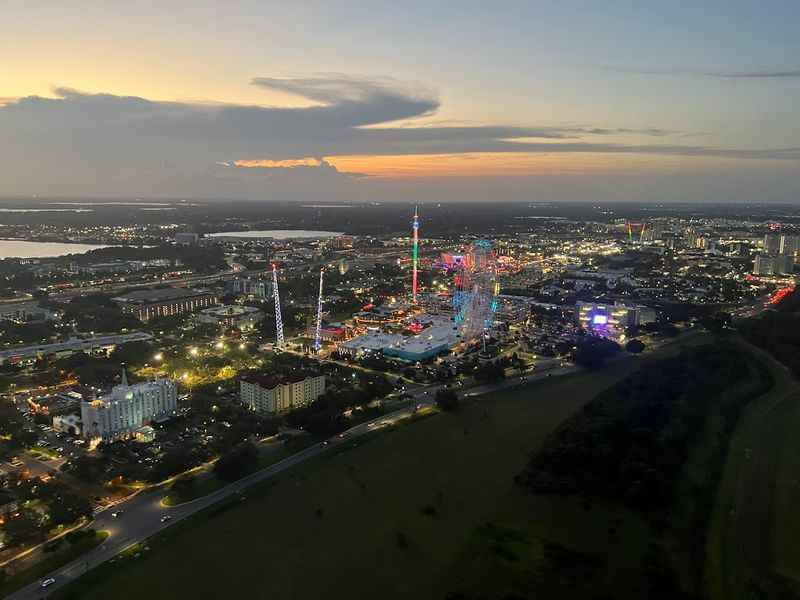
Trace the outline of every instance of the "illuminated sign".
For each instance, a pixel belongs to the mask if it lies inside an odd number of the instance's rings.
[[[608,321],[608,319],[607,315],[601,314],[597,314],[593,315],[592,320],[593,325],[606,325]]]

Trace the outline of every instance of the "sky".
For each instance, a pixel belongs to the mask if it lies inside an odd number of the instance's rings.
[[[266,201],[469,201],[798,202],[800,198],[800,7],[796,1],[654,1],[402,2],[138,1],[61,0],[57,2],[5,0],[0,41],[0,196],[243,198]]]

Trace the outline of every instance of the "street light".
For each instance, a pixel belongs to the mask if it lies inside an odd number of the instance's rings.
[[[163,359],[163,353],[159,352],[154,355],[154,360],[157,361],[162,361]]]

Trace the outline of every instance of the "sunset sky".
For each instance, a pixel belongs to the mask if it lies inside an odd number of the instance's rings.
[[[3,3],[0,60],[0,195],[249,198],[257,200],[794,201],[800,200],[800,8],[797,2],[645,2],[327,2],[209,1],[129,2],[82,0],[49,2],[11,0]]]

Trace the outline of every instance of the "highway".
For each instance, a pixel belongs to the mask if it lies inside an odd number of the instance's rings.
[[[222,488],[206,496],[172,507],[165,507],[160,503],[166,492],[163,487],[153,488],[97,513],[91,527],[109,532],[109,536],[103,544],[76,560],[8,596],[8,600],[30,600],[44,598],[56,590],[73,581],[91,569],[109,560],[126,549],[149,538],[166,528],[222,500],[239,494],[252,485],[265,481],[340,444],[392,425],[410,416],[420,407],[431,407],[434,403],[433,399],[441,384],[413,390],[410,405],[353,427],[330,439],[313,445],[274,464]],[[498,383],[484,385],[471,388],[462,395],[470,397],[520,385],[520,379],[515,377]],[[550,376],[564,375],[578,371],[578,367],[571,366],[525,376],[527,383]],[[50,578],[56,580],[46,588],[41,588],[41,582]],[[160,519],[166,516],[170,519],[164,522]],[[117,518],[112,517],[113,513],[120,513]]]

